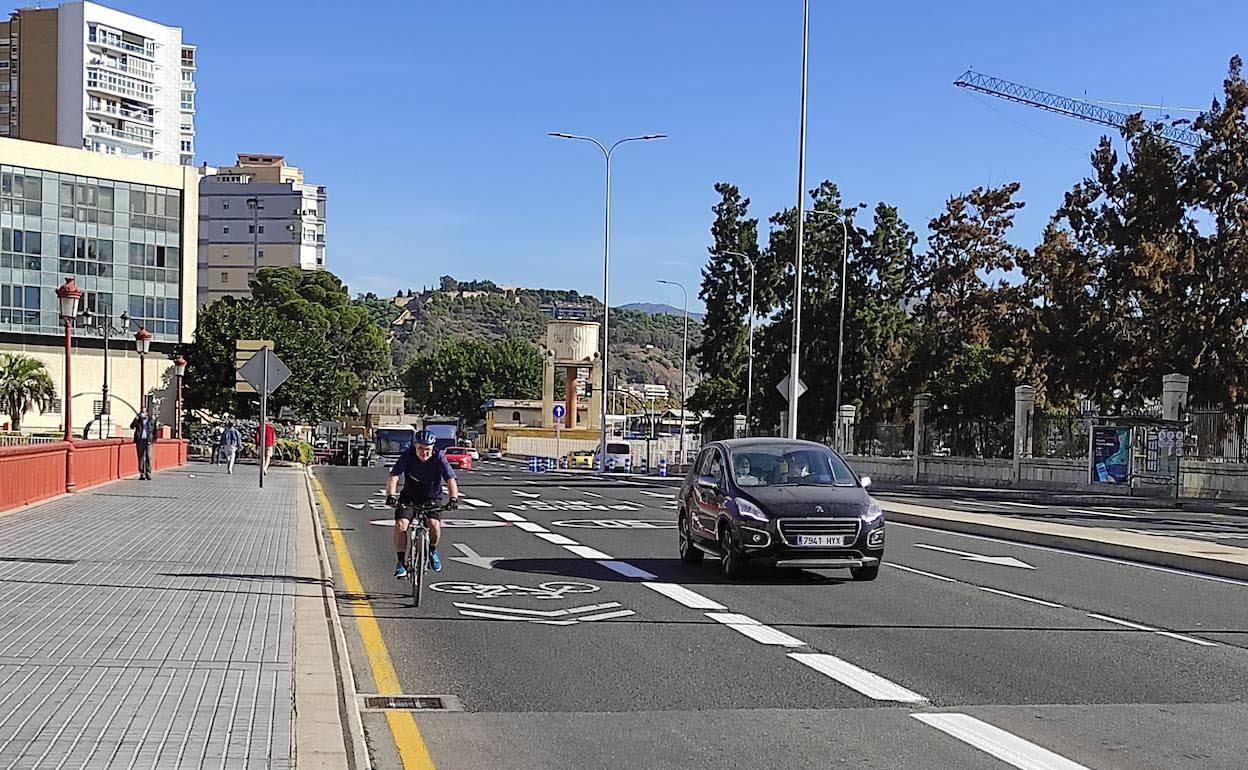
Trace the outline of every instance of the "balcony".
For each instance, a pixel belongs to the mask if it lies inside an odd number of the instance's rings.
[[[88,66],[99,67],[123,74],[139,78],[150,81],[154,81],[154,73],[151,69],[146,69],[127,64],[123,64],[104,58],[96,57],[89,60]]]
[[[127,41],[116,34],[101,29],[88,36],[88,45],[106,47],[145,57],[154,60],[156,45],[153,41],[150,45],[141,45]]]
[[[98,123],[90,123],[89,132],[93,135],[111,138],[148,148],[154,146],[154,134],[129,131]]]
[[[94,106],[89,103],[87,109],[88,112],[101,115],[105,115],[116,118],[121,118],[129,121],[145,123],[149,125],[154,124],[154,116],[149,112],[133,110],[128,110],[124,108],[120,108],[109,103],[102,103]]]
[[[100,76],[97,70],[109,71],[106,67],[92,68],[88,67],[86,88],[129,98],[137,101],[150,103],[154,102],[154,93],[136,88],[122,82],[110,82],[109,78]]]

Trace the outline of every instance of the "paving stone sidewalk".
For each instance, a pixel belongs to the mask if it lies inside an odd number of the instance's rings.
[[[195,464],[157,474],[153,482],[121,481],[20,511],[0,514],[0,768],[121,768],[161,770],[180,768],[291,768],[291,700],[294,592],[302,578],[295,577],[295,527],[303,479],[300,471],[275,468],[260,491],[253,468],[226,475],[221,467]]]

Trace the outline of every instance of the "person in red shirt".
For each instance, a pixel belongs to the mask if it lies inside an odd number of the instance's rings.
[[[275,429],[272,423],[266,422],[263,427],[264,431],[263,451],[260,454],[263,474],[267,475],[268,470],[276,440],[276,434]],[[261,446],[260,429],[258,426],[256,437],[256,444],[258,448]]]

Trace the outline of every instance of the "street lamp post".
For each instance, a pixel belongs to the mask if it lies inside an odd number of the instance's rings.
[[[746,423],[746,435],[750,435],[750,423],[752,399],[753,364],[753,340],[755,321],[754,301],[755,291],[755,260],[744,253],[733,251],[723,251],[719,254],[740,257],[747,260],[750,268],[749,301],[749,323],[747,359],[747,380],[745,413]]]
[[[804,0],[800,113],[796,219],[796,238],[793,307],[792,321],[793,325],[793,334],[788,392],[788,438],[797,439],[798,421],[799,376],[801,329],[803,236],[804,178],[805,165],[808,50],[809,0]]]
[[[835,386],[835,400],[836,406],[835,419],[836,441],[837,451],[841,451],[841,420],[840,413],[842,402],[842,366],[847,287],[847,228],[843,216],[838,212],[812,210],[812,214],[836,217],[843,231],[843,245],[842,262],[840,276],[841,292],[839,312],[837,360]]]
[[[676,286],[680,288],[684,297],[684,329],[682,347],[682,372],[679,451],[680,461],[679,466],[683,468],[687,458],[685,452],[686,406],[687,373],[688,355],[688,293],[683,284],[673,281],[659,279],[658,283]]]
[[[135,339],[136,350],[140,359],[140,389],[139,412],[148,412],[147,403],[147,394],[145,384],[145,358],[150,349],[150,344],[152,335],[143,325],[138,330],[134,335]]]
[[[99,438],[104,439],[104,417],[111,417],[110,377],[109,357],[112,334],[123,334],[127,330],[129,319],[128,313],[123,311],[120,317],[123,326],[119,328],[113,327],[111,319],[108,314],[100,313],[93,313],[88,309],[83,311],[82,316],[89,321],[94,320],[94,326],[104,340],[103,357],[102,406],[99,423]]]
[[[605,183],[604,232],[603,316],[602,329],[602,367],[600,423],[601,444],[599,455],[600,471],[605,469],[606,450],[608,439],[607,414],[609,331],[609,265],[610,231],[611,169],[611,158],[616,148],[627,142],[655,140],[665,138],[665,134],[650,134],[617,140],[609,148],[594,138],[559,132],[551,132],[547,135],[558,138],[591,142],[603,153],[606,168]]]
[[[69,444],[66,456],[66,492],[72,492],[75,487],[73,468],[71,364],[72,354],[72,327],[77,314],[78,304],[83,292],[76,285],[75,278],[69,277],[56,291],[59,304],[59,312],[65,328],[64,344],[65,348],[65,360],[63,406],[64,429],[63,440]]]
[[[177,389],[176,412],[177,417],[176,432],[176,438],[182,439],[182,424],[183,420],[182,409],[182,388],[187,362],[183,355],[178,355],[174,360],[175,372],[177,379]]]

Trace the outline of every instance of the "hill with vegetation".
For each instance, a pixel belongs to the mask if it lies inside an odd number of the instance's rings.
[[[536,345],[544,341],[547,323],[554,317],[600,317],[602,304],[595,298],[570,290],[499,286],[489,281],[462,282],[444,276],[438,288],[418,292],[405,290],[389,298],[366,293],[356,299],[388,333],[396,372],[402,373],[414,357],[437,351],[449,341],[496,341],[514,337]],[[679,391],[683,327],[683,316],[614,307],[611,312],[611,346],[610,377],[619,381],[667,384],[674,393]],[[700,340],[701,323],[691,316],[689,330],[690,349]],[[690,368],[691,385],[697,378]]]

